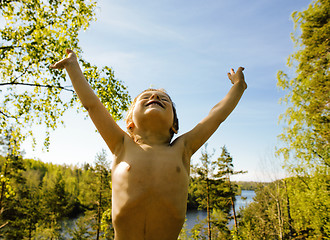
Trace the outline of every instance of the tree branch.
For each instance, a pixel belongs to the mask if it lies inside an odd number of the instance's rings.
[[[6,114],[0,110],[0,114],[6,117],[7,118],[13,118],[17,120],[17,117],[11,116],[10,116]]]
[[[299,180],[300,180],[305,184],[308,189],[309,191],[310,189],[310,188],[308,184],[303,178],[304,177],[302,177],[297,174],[296,176],[297,176]]]
[[[31,65],[30,61],[29,64],[21,75],[15,78],[12,82],[13,83],[15,83],[17,79],[21,78],[27,71],[30,66],[31,66]]]
[[[11,46],[2,46],[1,45],[0,50],[5,50],[12,49],[15,47]]]
[[[37,84],[25,83],[10,82],[8,83],[0,83],[0,86],[11,85],[15,85],[32,86],[36,87],[53,88],[58,88],[63,90],[73,92],[74,94],[74,90],[66,88],[66,87],[50,85]]]
[[[0,230],[1,229],[7,225],[9,223],[7,222],[3,224],[0,226]]]

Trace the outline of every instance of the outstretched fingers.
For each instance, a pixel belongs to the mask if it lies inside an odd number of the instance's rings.
[[[233,68],[232,67],[229,73],[227,73],[227,74],[230,79],[231,77],[231,76],[235,74],[235,72]],[[243,67],[239,67],[236,73],[241,72],[246,68]]]
[[[230,69],[230,72],[227,73],[228,77],[231,81],[232,85],[233,84],[238,81],[240,81],[240,79],[243,79],[244,82],[244,77],[243,72],[245,68],[243,67],[239,67],[236,72],[235,72],[233,68]]]
[[[234,69],[232,68],[231,67],[230,72],[227,73],[228,77],[231,81],[234,85],[233,79],[233,76],[235,73]]]
[[[231,81],[233,84],[232,75],[229,71],[227,74],[228,77]]]
[[[239,67],[237,71],[238,73],[238,71],[242,71],[246,68],[242,67]]]

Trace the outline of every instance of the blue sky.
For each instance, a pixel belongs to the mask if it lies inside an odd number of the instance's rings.
[[[235,170],[248,170],[247,174],[235,177],[234,180],[270,181],[277,177],[283,176],[280,169],[281,161],[273,156],[274,147],[279,144],[277,137],[282,131],[282,124],[278,124],[278,116],[285,111],[285,106],[279,105],[279,99],[285,94],[276,87],[276,74],[278,70],[286,70],[286,58],[295,50],[289,34],[293,31],[292,12],[306,9],[311,0],[256,0],[252,1],[236,0],[229,1],[221,0],[156,0],[142,0],[138,1],[128,0],[99,0],[96,15],[97,21],[92,23],[88,30],[80,33],[80,44],[85,59],[99,67],[109,66],[114,69],[116,78],[122,80],[128,88],[132,98],[148,87],[165,88],[176,104],[180,125],[180,134],[188,131],[207,115],[211,108],[224,97],[232,85],[226,76],[231,67],[236,68],[243,65],[248,88],[234,112],[208,141],[208,151],[216,150],[214,157],[218,157],[221,153],[220,148],[225,144],[233,159]],[[33,157],[47,162],[72,164],[93,163],[96,155],[102,148],[108,149],[89,119],[84,119],[85,114],[77,114],[74,110],[67,113],[64,120],[67,127],[60,127],[51,134],[50,152],[41,152],[41,145],[33,152],[27,143],[25,149],[25,157]],[[192,159],[195,164],[201,155],[198,151]],[[112,155],[107,149],[109,161]],[[119,125],[125,128],[122,120]]]

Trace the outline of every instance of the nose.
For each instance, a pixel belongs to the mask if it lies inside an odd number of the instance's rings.
[[[158,94],[157,93],[153,93],[150,97],[150,99],[155,99],[160,100],[160,98]]]

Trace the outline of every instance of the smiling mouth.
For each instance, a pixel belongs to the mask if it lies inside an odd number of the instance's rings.
[[[146,104],[146,106],[149,106],[155,104],[163,108],[165,107],[159,102],[157,101],[152,101]]]

